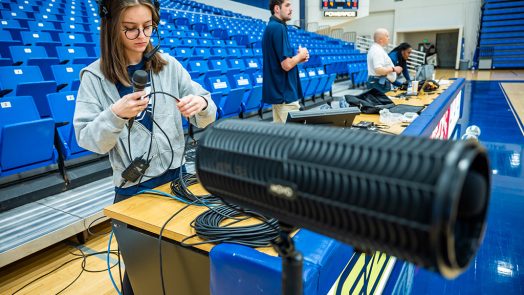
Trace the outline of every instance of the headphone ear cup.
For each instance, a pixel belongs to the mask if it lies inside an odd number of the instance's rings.
[[[98,0],[99,9],[99,13],[100,17],[105,18],[109,18],[110,14],[109,15],[109,11],[104,2],[104,0]]]
[[[153,4],[155,8],[158,15],[160,16],[160,2],[158,0],[154,0]]]

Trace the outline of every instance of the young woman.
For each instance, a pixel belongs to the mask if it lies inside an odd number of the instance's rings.
[[[394,65],[402,67],[402,73],[404,77],[407,82],[411,81],[408,70],[407,65],[407,60],[408,60],[412,50],[411,45],[407,43],[402,43],[392,50],[389,55]],[[396,82],[391,83],[395,86],[400,86],[402,83],[397,78]]]
[[[81,71],[81,84],[78,92],[74,120],[75,133],[79,146],[99,154],[109,153],[116,193],[115,202],[123,200],[146,188],[152,188],[177,178],[184,163],[184,135],[181,116],[189,118],[190,123],[202,128],[213,122],[216,117],[216,107],[211,99],[210,94],[197,83],[192,81],[189,74],[176,59],[166,54],[155,53],[148,61],[143,57],[154,50],[149,38],[155,33],[159,18],[157,10],[149,0],[115,0],[101,6],[101,58]],[[145,91],[133,92],[131,80],[136,70],[145,70],[148,74],[148,83]],[[132,162],[149,165],[143,175],[137,179],[126,179],[121,176],[124,171]],[[124,294],[132,294],[132,290],[126,290],[127,276],[124,277]],[[159,93],[146,96],[147,92],[163,92],[169,95]],[[172,96],[179,98],[177,102]]]

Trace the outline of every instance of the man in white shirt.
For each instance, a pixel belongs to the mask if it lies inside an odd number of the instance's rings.
[[[367,58],[368,75],[367,88],[375,88],[384,93],[391,90],[391,82],[395,81],[398,74],[402,72],[402,67],[394,65],[391,59],[384,48],[389,44],[389,34],[387,30],[383,28],[379,28],[374,33],[374,42],[368,51]]]

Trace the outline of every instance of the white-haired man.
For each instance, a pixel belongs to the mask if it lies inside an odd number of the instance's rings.
[[[389,42],[389,32],[383,28],[379,28],[374,33],[374,41],[369,50],[367,56],[368,77],[367,86],[369,88],[375,88],[384,93],[391,90],[391,82],[395,81],[398,74],[402,72],[402,67],[394,65],[391,59],[388,55],[385,49]]]

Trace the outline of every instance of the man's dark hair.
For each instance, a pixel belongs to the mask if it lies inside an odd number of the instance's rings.
[[[269,3],[269,8],[270,10],[272,15],[274,15],[274,6],[277,5],[280,7],[281,7],[285,0],[270,0]]]

